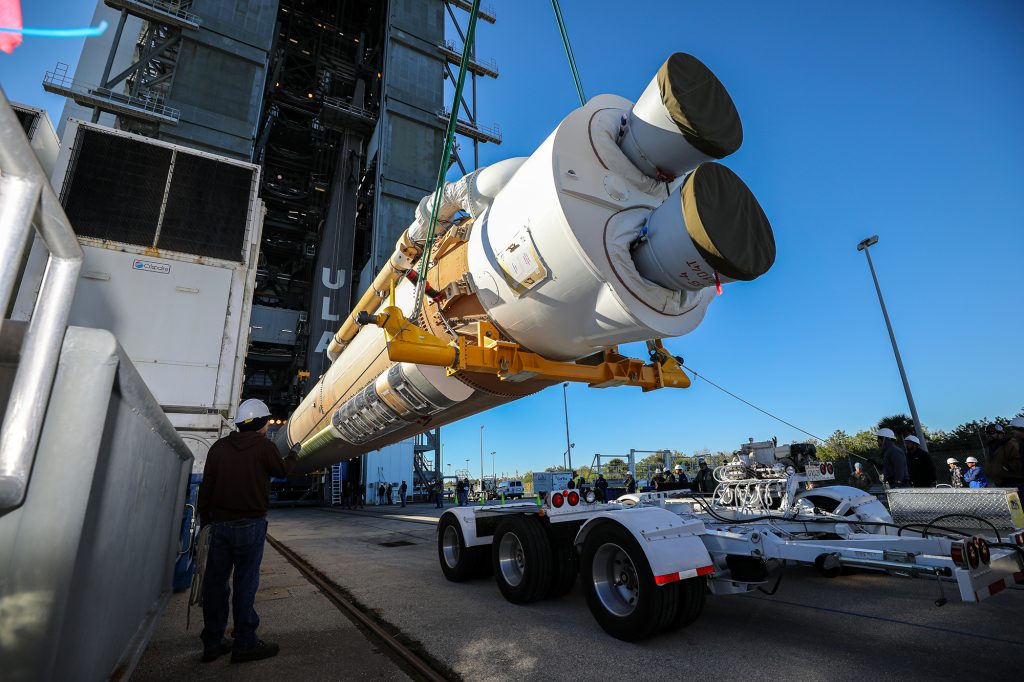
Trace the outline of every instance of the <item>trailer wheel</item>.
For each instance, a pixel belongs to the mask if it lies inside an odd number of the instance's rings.
[[[476,578],[485,576],[489,569],[488,554],[489,549],[486,545],[478,547],[467,547],[460,524],[448,514],[441,518],[438,529],[438,554],[441,567],[446,579],[453,582],[462,582]]]
[[[630,532],[617,524],[605,523],[591,531],[584,542],[580,570],[582,587],[590,611],[601,627],[615,638],[626,641],[642,641],[671,627],[677,616],[680,591],[674,586],[657,586],[649,563],[642,549]]]
[[[552,554],[553,558],[553,568],[551,585],[546,596],[547,598],[556,599],[568,594],[573,588],[579,573],[579,558],[573,543],[567,544],[557,544],[553,546]]]
[[[525,604],[537,601],[546,596],[552,584],[552,572],[553,560],[551,546],[540,520],[534,516],[516,514],[504,519],[498,526],[493,539],[491,557],[494,576],[499,589],[510,603]]]
[[[677,590],[679,594],[679,605],[675,618],[670,629],[678,629],[686,627],[694,622],[701,614],[706,601],[707,591],[706,579],[701,577],[684,580],[677,584]]]

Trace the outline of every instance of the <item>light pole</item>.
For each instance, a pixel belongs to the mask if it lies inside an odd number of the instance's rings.
[[[480,486],[479,490],[482,491],[483,489],[484,465],[483,464],[483,437],[484,425],[480,425],[480,430]]]
[[[495,480],[496,483],[495,459],[496,451],[491,451],[490,454],[492,457],[492,476]]]
[[[572,472],[571,453],[572,446],[570,442],[567,403],[567,390],[568,382],[563,382],[563,400],[565,416],[566,437],[568,465],[568,470]]]
[[[926,443],[923,432],[909,384],[887,310],[869,252],[869,248],[878,242],[878,236],[874,235],[860,242],[857,246],[858,251],[863,251],[866,256],[872,278],[877,294],[890,339],[905,391],[915,430],[916,435],[923,447],[927,451]]]

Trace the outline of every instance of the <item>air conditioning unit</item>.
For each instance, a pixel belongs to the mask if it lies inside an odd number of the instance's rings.
[[[258,195],[260,168],[255,165],[73,119],[67,125],[52,181],[86,255],[70,318],[71,325],[107,329],[115,334],[157,400],[178,430],[219,431],[226,417],[232,419],[240,394],[264,210]]]

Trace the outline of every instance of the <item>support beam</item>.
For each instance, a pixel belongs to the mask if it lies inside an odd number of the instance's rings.
[[[112,87],[138,71],[151,60],[180,41],[181,37],[179,32],[167,40],[155,46],[142,55],[139,60],[120,73],[102,83],[102,87]],[[151,85],[166,78],[166,73],[165,75],[151,81],[147,81],[147,85]]]
[[[535,353],[524,351],[517,343],[504,339],[497,328],[487,322],[477,322],[476,345],[471,345],[467,336],[459,336],[458,341],[448,342],[413,324],[397,306],[391,305],[376,315],[359,314],[359,324],[375,324],[385,330],[389,360],[446,367],[449,373],[463,371],[497,375],[501,380],[515,383],[532,379],[586,383],[593,388],[606,388],[626,385],[641,387],[645,392],[662,388],[688,388],[691,382],[677,360],[666,351],[659,341],[650,342],[657,361],[651,363],[621,355],[614,348],[605,350],[601,364],[588,365],[549,360]]]

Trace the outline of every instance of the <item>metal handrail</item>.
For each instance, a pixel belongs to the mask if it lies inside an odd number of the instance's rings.
[[[71,93],[108,101],[113,104],[147,112],[177,121],[180,117],[180,110],[163,104],[164,98],[162,94],[152,91],[146,91],[144,95],[128,95],[114,91],[108,88],[76,80],[59,67],[67,65],[58,64],[56,69],[45,73],[43,81],[44,86],[48,85],[66,90]]]
[[[493,5],[481,5],[479,12],[480,18],[493,24],[496,20],[497,16]],[[472,6],[471,2],[467,0],[450,0],[451,4],[463,10],[470,11]]]
[[[458,125],[463,126],[469,129],[478,131],[497,139],[501,139],[502,135],[500,124],[486,125],[478,123],[474,123],[460,118],[457,122]],[[437,111],[438,117],[446,120],[451,118],[451,112],[447,107],[443,107]]]
[[[351,104],[344,101],[341,98],[332,96],[322,96],[322,103],[340,110],[346,111],[371,122],[375,121],[375,115],[370,111]]]
[[[28,141],[2,87],[0,87],[0,217],[0,289],[0,308],[6,313],[16,285],[19,266],[33,226],[51,253],[29,326],[24,339],[0,434],[0,511],[16,507],[23,502],[42,427],[84,254],[64,211]]]
[[[484,69],[498,74],[498,66],[496,60],[492,58],[482,58],[479,56],[470,56],[470,64],[475,63]],[[457,51],[455,41],[444,39],[439,44],[440,48],[449,52],[461,58],[461,51]]]
[[[180,8],[165,0],[118,0],[106,3],[122,7],[129,7],[133,6],[143,8],[175,18],[187,23],[198,26],[200,23],[200,17],[196,14]]]

